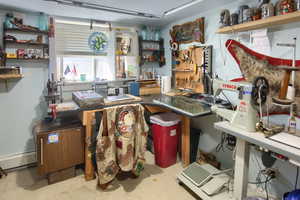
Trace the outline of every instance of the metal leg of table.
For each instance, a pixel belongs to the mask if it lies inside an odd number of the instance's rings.
[[[235,166],[234,185],[234,196],[236,200],[242,200],[246,197],[247,193],[248,181],[249,161],[249,146],[247,142],[241,139],[237,139],[237,143],[235,159]]]

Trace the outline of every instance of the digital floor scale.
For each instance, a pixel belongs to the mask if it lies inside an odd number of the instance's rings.
[[[194,162],[182,171],[177,177],[179,184],[183,184],[193,191],[196,194],[201,198],[214,195],[221,191],[228,182],[229,180],[229,176],[224,172],[231,171],[231,170],[232,169],[228,170],[221,171],[209,164],[205,164],[201,165],[195,162]]]

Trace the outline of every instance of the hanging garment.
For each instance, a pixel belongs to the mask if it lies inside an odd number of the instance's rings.
[[[144,156],[146,149],[147,134],[149,129],[144,118],[144,108],[139,104],[132,104],[130,105],[118,106],[110,108],[104,109],[102,120],[100,126],[99,133],[97,137],[96,157],[99,182],[100,185],[108,183],[113,180],[119,171],[119,170],[127,172],[132,171],[137,176],[139,175],[143,168],[145,160]]]

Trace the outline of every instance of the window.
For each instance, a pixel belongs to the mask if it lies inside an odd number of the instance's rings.
[[[65,80],[68,81],[93,81],[94,79],[94,59],[90,57],[83,58],[75,57],[65,57],[67,56],[63,57],[62,58],[63,67],[62,65],[64,81]]]
[[[110,69],[109,60],[110,57],[98,57],[95,59],[96,65],[96,81],[107,80],[113,80],[115,78],[114,71],[113,71]]]
[[[69,23],[56,21],[55,26],[55,46],[57,73],[57,78],[62,79],[67,82],[87,82],[94,81],[113,80],[117,78],[132,78],[137,76],[137,52],[138,47],[137,41],[138,41],[136,32],[129,32],[124,35],[131,35],[130,44],[135,44],[130,46],[130,54],[126,55],[122,55],[122,66],[125,73],[120,76],[120,72],[116,72],[120,65],[116,65],[119,46],[117,41],[122,33],[119,31],[113,30],[111,31],[106,28],[95,26],[91,31],[89,24],[77,23]],[[102,32],[108,37],[108,47],[104,52],[96,53],[89,48],[88,42],[90,35],[96,32]]]

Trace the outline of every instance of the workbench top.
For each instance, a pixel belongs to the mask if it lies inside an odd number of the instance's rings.
[[[160,94],[156,94],[158,95],[153,95],[141,96],[142,100],[137,102],[127,103],[124,103],[126,104],[134,104],[139,103],[143,105],[150,106],[157,106],[169,109],[172,111],[177,113],[183,115],[190,117],[197,117],[209,114],[211,114],[211,111],[209,106],[198,101],[194,99],[180,96],[176,97],[171,97],[166,95]],[[80,107],[76,110],[79,111],[77,112],[94,110],[106,108],[112,106],[108,106],[100,105],[102,106],[98,106],[86,108],[80,108]],[[122,103],[120,104],[116,104],[119,105],[125,105]]]

